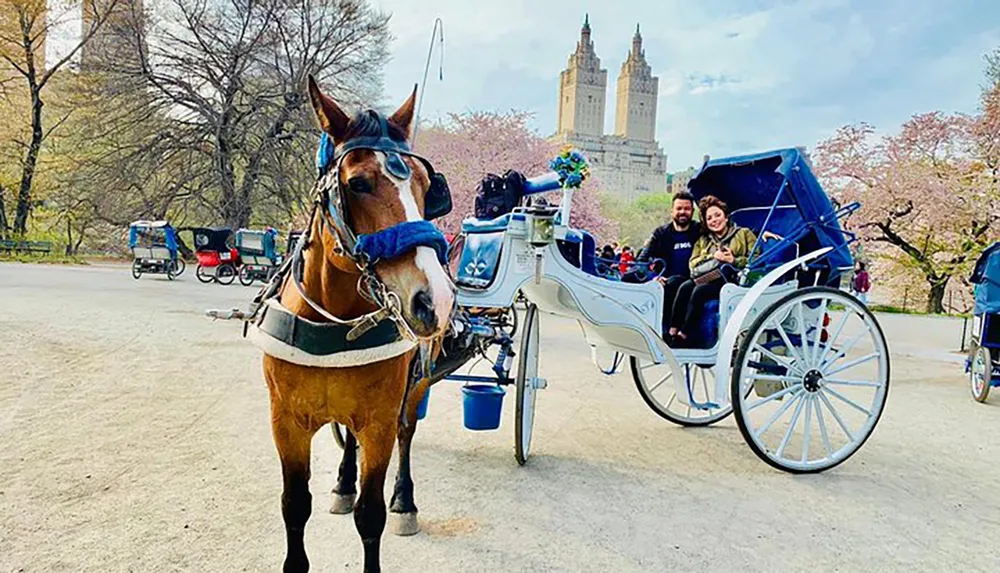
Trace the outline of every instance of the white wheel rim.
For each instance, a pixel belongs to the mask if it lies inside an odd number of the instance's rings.
[[[687,404],[678,399],[677,392],[678,386],[673,376],[673,371],[668,363],[656,363],[638,360],[636,370],[643,393],[659,412],[667,414],[671,417],[694,424],[706,424],[722,419],[730,413],[731,406],[722,409],[716,408],[701,409]],[[700,404],[717,403],[716,397],[714,368],[685,363],[680,366],[686,378],[684,384],[689,392],[688,402],[694,401]]]
[[[850,297],[832,292],[819,292],[793,297],[780,306],[767,311],[768,318],[750,335],[749,345],[740,365],[740,393],[734,399],[740,400],[740,417],[757,449],[778,465],[791,470],[817,471],[836,465],[854,453],[872,432],[884,406],[888,387],[888,348],[874,318]],[[830,309],[830,303],[836,303],[842,310]],[[782,317],[786,319],[779,325],[774,322]],[[773,351],[785,348],[785,353]],[[825,329],[826,341],[821,340]]]
[[[979,397],[983,393],[987,378],[986,373],[987,366],[984,349],[980,348],[976,353],[973,362],[971,370],[971,377],[972,389],[974,396]],[[990,368],[992,371],[992,364]]]
[[[538,375],[539,324],[537,310],[533,314],[530,326],[525,334],[528,338],[528,344],[520,367],[523,368],[523,391],[521,425],[521,446],[523,457],[527,457],[530,450],[536,394],[536,389],[534,383]]]

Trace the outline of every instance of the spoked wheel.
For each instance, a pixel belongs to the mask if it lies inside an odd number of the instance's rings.
[[[970,367],[970,381],[972,396],[977,402],[984,403],[988,399],[991,386],[992,372],[992,361],[989,349],[984,347],[979,347],[973,357]]]
[[[736,420],[742,435],[755,454],[773,467],[793,473],[815,473],[831,468],[845,461],[859,449],[873,432],[886,403],[890,370],[888,350],[884,335],[874,316],[858,299],[841,291],[826,287],[814,287],[791,293],[764,310],[749,329],[739,351],[731,380],[731,392]]]
[[[545,384],[538,376],[539,346],[539,337],[540,327],[537,307],[529,302],[524,322],[520,347],[518,367],[516,377],[515,440],[515,456],[519,465],[524,465],[529,457],[532,434],[534,413],[537,390],[543,388]]]
[[[245,265],[240,268],[239,273],[239,279],[240,283],[244,286],[249,286],[253,284],[254,278],[252,271],[248,265]]]
[[[182,275],[186,269],[186,264],[183,259],[178,257],[178,258],[171,261],[174,271],[173,273],[174,277],[178,277]]]
[[[230,285],[236,278],[237,272],[234,266],[229,263],[219,265],[216,270],[216,281],[223,285]]]
[[[216,277],[212,274],[208,274],[207,269],[200,264],[196,268],[196,278],[201,282],[206,284],[212,282]]]
[[[142,274],[142,264],[140,260],[136,259],[133,262],[131,269],[131,273],[134,279],[138,280]]]
[[[656,364],[631,355],[630,362],[633,377],[639,393],[648,406],[658,415],[669,421],[682,426],[707,426],[722,420],[732,412],[732,406],[722,408],[713,406],[719,402],[716,398],[716,380],[713,367],[687,363],[681,364],[681,369],[686,378],[685,383],[687,394],[683,402],[677,395],[677,386],[671,367],[666,363]]]

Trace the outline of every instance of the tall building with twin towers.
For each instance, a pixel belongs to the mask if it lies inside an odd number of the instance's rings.
[[[646,59],[638,24],[630,50],[621,66],[617,82],[617,99],[615,111],[615,129],[613,134],[604,134],[608,73],[595,51],[588,14],[585,19],[575,52],[570,55],[567,68],[560,73],[558,128],[552,140],[558,143],[571,145],[581,150],[587,157],[602,189],[616,196],[633,199],[643,194],[666,191],[666,156],[655,139],[658,81]]]

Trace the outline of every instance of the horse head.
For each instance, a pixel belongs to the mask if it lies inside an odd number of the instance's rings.
[[[318,182],[320,196],[326,197],[321,216],[332,223],[322,235],[324,253],[329,264],[344,272],[356,273],[367,267],[385,288],[385,295],[393,299],[403,319],[417,337],[425,339],[442,336],[449,323],[455,300],[455,287],[443,267],[447,246],[441,234],[424,220],[440,215],[445,197],[450,210],[450,196],[443,178],[435,173],[430,163],[410,151],[409,141],[414,115],[416,89],[401,107],[388,118],[369,110],[350,118],[333,99],[322,92],[314,80],[309,77],[309,93],[321,128],[333,143],[332,164]]]

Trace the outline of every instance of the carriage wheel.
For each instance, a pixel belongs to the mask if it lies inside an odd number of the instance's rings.
[[[667,363],[656,364],[631,355],[630,360],[632,375],[640,395],[648,406],[658,415],[675,424],[692,427],[711,425],[727,417],[733,411],[731,406],[720,408],[710,406],[703,409],[683,403],[677,396],[677,385],[673,377],[673,371]],[[683,362],[681,366],[686,378],[687,395],[688,402],[695,402],[701,404],[717,404],[714,367]]]
[[[979,347],[973,357],[970,369],[970,381],[972,396],[977,402],[984,403],[988,398],[991,386],[992,378],[992,360],[989,349],[984,347]]]
[[[829,287],[812,287],[791,293],[761,312],[748,331],[739,351],[731,380],[731,394],[736,420],[744,439],[757,456],[773,467],[793,473],[815,473],[831,468],[845,461],[859,449],[872,433],[884,409],[889,385],[890,363],[885,337],[873,314],[855,297]]]
[[[239,279],[240,283],[244,286],[249,286],[253,284],[254,277],[249,265],[245,265],[240,268],[239,273]]]
[[[134,259],[131,269],[131,273],[134,279],[138,280],[142,274],[142,262],[138,259]]]
[[[214,275],[207,274],[205,267],[200,264],[196,268],[196,276],[199,281],[206,284],[211,282],[215,279]]]
[[[529,302],[520,347],[518,367],[516,377],[515,440],[515,456],[519,465],[524,465],[529,458],[537,389],[543,386],[538,378],[539,344],[540,327],[537,307]]]
[[[223,285],[229,285],[233,283],[236,278],[237,272],[234,266],[229,263],[224,263],[226,264],[219,265],[216,270],[216,281]]]
[[[182,275],[186,269],[186,264],[183,259],[178,257],[178,258],[173,260],[174,273],[174,277],[178,277]]]

